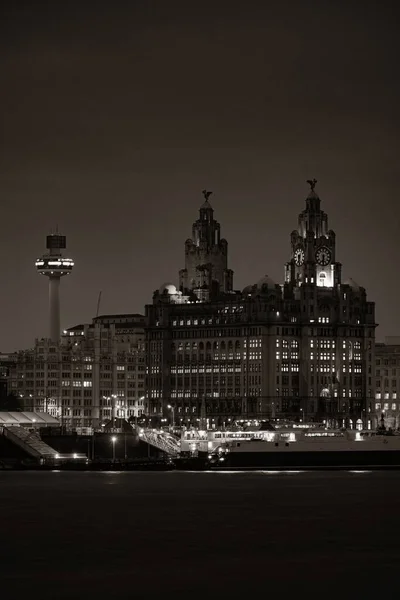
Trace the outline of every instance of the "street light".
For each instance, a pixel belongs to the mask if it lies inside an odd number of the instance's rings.
[[[172,416],[172,426],[174,429],[175,423],[175,418],[174,407],[168,403],[167,408],[171,410]]]
[[[116,408],[116,400],[117,396],[116,394],[112,394],[111,396],[112,400],[112,413],[113,425],[113,429],[115,429],[116,419],[116,414],[115,416]]]
[[[115,462],[115,444],[117,440],[117,437],[115,436],[114,435],[111,439],[113,450],[113,462]]]

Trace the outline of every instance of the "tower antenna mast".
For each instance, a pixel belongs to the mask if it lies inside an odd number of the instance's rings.
[[[47,236],[46,243],[47,252],[35,261],[35,267],[40,274],[48,277],[49,283],[49,338],[55,343],[59,343],[60,339],[60,298],[59,294],[60,282],[61,277],[65,276],[70,274],[74,266],[73,260],[62,255],[62,250],[66,248],[66,236],[60,235],[57,228],[57,232]]]

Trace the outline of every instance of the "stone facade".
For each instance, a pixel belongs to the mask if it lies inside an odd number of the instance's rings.
[[[374,350],[375,328],[374,303],[367,301],[365,289],[350,279],[342,283],[341,264],[336,260],[335,233],[328,228],[328,216],[320,209],[320,199],[313,188],[306,199],[306,208],[299,214],[298,228],[290,236],[290,258],[284,269],[284,283],[276,284],[268,275],[241,291],[232,291],[232,271],[228,270],[227,243],[220,239],[220,226],[214,221],[212,209],[207,199],[200,209],[200,217],[193,227],[193,239],[185,243],[186,268],[180,272],[180,290],[172,284],[165,284],[154,294],[153,304],[146,306],[147,413],[155,420],[174,415],[175,423],[196,424],[203,418],[220,423],[240,419],[285,418],[303,420],[327,420],[333,423],[354,426],[359,419],[371,427],[374,408]],[[207,278],[198,275],[206,263]]]

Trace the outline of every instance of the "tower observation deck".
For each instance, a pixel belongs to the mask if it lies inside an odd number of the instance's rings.
[[[66,258],[62,255],[62,250],[66,249],[66,236],[56,233],[47,236],[46,245],[48,252],[36,260],[35,267],[40,274],[49,277],[49,331],[50,339],[54,342],[58,342],[60,338],[60,298],[59,294],[60,282],[61,277],[69,275],[73,269],[74,263],[72,259]]]

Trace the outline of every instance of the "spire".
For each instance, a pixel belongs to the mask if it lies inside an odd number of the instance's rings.
[[[306,200],[306,208],[299,214],[299,233],[302,237],[306,237],[307,231],[314,233],[314,236],[318,237],[321,235],[327,235],[328,227],[327,215],[321,209],[321,201],[318,195],[315,191],[317,180],[315,178],[307,180],[307,182],[310,186],[310,190]]]
[[[310,186],[310,191],[307,197],[307,208],[317,210],[319,210],[319,206],[320,200],[318,195],[315,191],[315,186],[317,182],[315,178],[311,180],[307,180],[307,182]]]
[[[204,197],[204,201],[199,210],[199,217],[192,225],[192,238],[185,241],[185,269],[180,270],[180,291],[184,292],[190,290],[194,292],[199,300],[206,301],[220,293],[229,293],[232,289],[232,281],[233,273],[227,266],[228,245],[226,239],[221,239],[220,232],[220,225],[214,218],[213,209],[208,200],[212,192],[204,189],[202,193]]]
[[[205,210],[203,209],[209,210],[213,210],[211,205],[208,200],[212,193],[212,191],[203,190],[202,193],[205,199],[205,200],[202,205],[201,204],[200,210]]]

